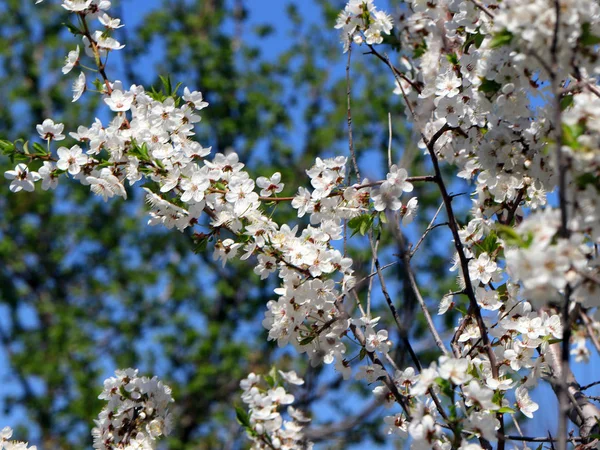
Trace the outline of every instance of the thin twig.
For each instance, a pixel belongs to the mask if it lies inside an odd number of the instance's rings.
[[[444,205],[444,203],[442,202],[434,215],[427,228],[417,243],[414,247],[410,252],[410,256],[411,260],[412,258],[427,235],[428,233],[436,227],[441,225],[443,224],[439,224],[435,226],[433,224],[435,221],[440,212]]]
[[[405,325],[403,323],[391,298],[387,289],[384,277],[381,271],[379,260],[377,254],[377,250],[379,239],[374,240],[370,238],[370,243],[373,259],[378,276],[381,290],[391,312],[400,334],[400,336],[412,359],[417,369],[421,372],[421,364],[408,339]]]
[[[380,267],[376,264],[377,256],[377,252],[379,244],[379,240],[376,241],[374,251],[372,251],[371,268],[371,273],[375,272],[381,279],[383,276]],[[372,276],[369,280],[367,292],[367,317],[371,318],[370,317],[371,305],[371,299],[372,289],[374,278]],[[372,242],[372,229],[368,232],[370,233],[370,242]],[[381,288],[384,289],[384,287]]]
[[[385,280],[382,273],[377,252],[379,241],[379,237],[374,241],[372,233],[369,240],[372,252],[373,259],[380,283],[380,287],[386,301],[398,328],[399,334],[403,344],[406,348],[415,366],[419,372],[422,371],[422,366],[410,342],[406,328],[400,318],[396,308],[392,301],[386,286]],[[430,388],[428,392],[441,415],[449,424],[448,418],[442,405],[435,392]]]
[[[405,397],[399,392],[398,388],[389,374],[383,363],[375,353],[366,350],[366,342],[364,334],[361,329],[351,322],[350,327],[351,331],[358,341],[361,346],[365,349],[367,355],[372,362],[382,367],[386,372],[381,381],[382,381],[391,392],[396,400],[402,408],[408,420],[413,420]]]
[[[377,271],[373,269],[373,272],[363,277],[363,278],[356,282],[356,284],[349,290],[356,290],[360,285],[362,283],[371,279],[377,275]],[[399,261],[394,261],[380,267],[381,272],[382,271],[386,269],[399,263]]]
[[[348,134],[348,141],[349,149],[352,161],[357,178],[357,181],[360,182],[360,174],[356,157],[355,152],[353,141],[352,124],[351,101],[350,69],[351,55],[352,51],[352,47],[350,44],[348,51],[348,56],[346,70],[347,103],[347,112]]]
[[[422,88],[418,84],[409,78],[392,64],[391,63],[388,58],[382,55],[371,45],[368,45],[370,51],[366,54],[372,54],[387,64],[394,73],[396,77],[398,77],[407,82],[417,93],[421,94]],[[403,89],[400,84],[400,80],[397,79],[398,85],[399,83],[401,89]]]
[[[593,382],[587,385],[585,385],[581,387],[580,388],[581,391],[584,391],[588,389],[597,385],[600,385],[600,380]]]
[[[580,316],[585,326],[589,336],[594,346],[600,355],[600,343],[596,334],[592,326],[592,321],[584,310],[580,310]]]
[[[413,293],[419,304],[426,320],[427,325],[432,335],[437,346],[444,355],[450,356],[450,353],[446,347],[437,329],[423,297],[420,292],[411,264],[411,256],[407,249],[403,234],[399,228],[398,224],[394,222],[397,225],[391,229],[400,245],[401,254],[400,255],[404,265],[404,269]]]
[[[359,413],[353,416],[345,418],[341,421],[330,424],[324,425],[318,428],[308,427],[304,433],[305,437],[309,439],[313,442],[320,442],[328,440],[334,435],[341,433],[346,433],[354,428],[365,420],[377,409],[382,405],[381,399],[375,399],[369,404]]]
[[[94,56],[95,62],[99,72],[102,77],[107,90],[107,94],[109,95],[112,93],[112,89],[111,84],[109,80],[105,71],[105,67],[101,60],[99,48],[97,43],[92,36],[87,23],[85,12],[81,12],[77,14],[80,18],[84,29],[83,34],[88,40],[91,46]]]
[[[472,3],[482,11],[490,18],[493,19],[495,18],[495,14],[484,5],[478,0],[471,0]]]
[[[391,114],[392,113],[388,112],[388,135],[389,133],[388,140],[388,166],[391,171],[392,161],[392,136],[393,138],[392,131],[392,125]]]
[[[558,440],[551,437],[537,437],[521,436],[509,435],[504,437],[507,440],[517,441],[530,442],[557,442]],[[584,439],[580,437],[574,437],[571,439],[575,442],[582,442]]]

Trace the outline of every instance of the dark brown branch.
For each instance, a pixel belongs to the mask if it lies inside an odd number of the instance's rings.
[[[516,198],[513,203],[512,207],[508,210],[508,214],[505,220],[504,219],[504,224],[510,226],[515,216],[519,206],[522,200],[526,190],[526,187],[522,187],[519,191]]]
[[[483,340],[490,363],[492,374],[494,378],[498,378],[498,369],[494,352],[493,352],[485,324],[481,315],[481,312],[476,300],[474,290],[469,276],[468,267],[468,261],[464,252],[458,231],[458,227],[451,204],[453,198],[448,193],[444,183],[435,150],[435,144],[440,137],[448,131],[455,129],[446,124],[435,133],[429,141],[422,131],[419,131],[422,139],[426,145],[431,158],[435,173],[435,181],[438,185],[447,213],[449,225],[453,236],[454,242],[459,258],[465,284],[465,294],[469,297],[470,306],[469,310],[474,315]],[[400,85],[401,92],[407,107],[416,123],[416,115],[412,107],[402,86]],[[397,75],[387,57],[383,59],[393,72],[395,78],[397,79]],[[465,133],[460,129],[456,129],[458,132]]]
[[[101,60],[99,48],[97,42],[93,38],[89,29],[86,18],[86,14],[84,12],[78,13],[81,20],[84,30],[83,34],[88,40],[92,48],[94,55],[95,62],[99,72],[102,77],[107,89],[107,93],[109,96],[112,92],[111,84],[106,74],[104,65]]]
[[[600,380],[591,383],[587,385],[585,385],[581,387],[580,388],[581,391],[584,391],[588,389],[597,385],[600,385]]]
[[[443,180],[439,163],[435,150],[435,144],[440,137],[445,133],[453,128],[445,124],[441,129],[437,131],[429,141],[424,138],[434,169],[436,180],[447,212],[449,226],[454,240],[454,244],[457,251],[465,285],[465,293],[469,300],[470,305],[469,310],[474,316],[481,335],[482,340],[490,362],[492,374],[494,378],[498,378],[498,369],[495,355],[491,346],[487,330],[480,311],[469,274],[468,261],[461,242],[457,223],[452,206],[452,199],[447,190]]]
[[[484,5],[478,0],[471,0],[472,3],[483,12],[490,18],[493,19],[495,18],[495,14]]]
[[[550,437],[538,437],[520,436],[508,435],[503,437],[505,438],[503,439],[515,441],[530,442],[557,442],[557,439]],[[583,440],[582,438],[574,437],[569,439],[574,442],[582,442]]]
[[[382,55],[371,45],[368,45],[370,51],[366,54],[372,54],[385,63],[392,70],[395,75],[408,83],[417,93],[421,93],[422,89],[417,83],[410,79],[390,62],[388,58]],[[399,79],[397,83],[400,83]]]
[[[366,342],[364,334],[360,328],[351,323],[350,325],[350,329],[360,344],[365,350],[367,355],[372,362],[382,367],[387,373],[380,379],[390,391],[402,408],[404,413],[409,421],[413,420],[405,398],[399,391],[394,381],[385,368],[384,364],[374,352],[370,352],[366,350]]]

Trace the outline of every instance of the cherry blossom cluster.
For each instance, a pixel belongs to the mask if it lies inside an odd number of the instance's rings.
[[[471,440],[475,439],[494,440],[500,424],[495,415],[496,411],[512,411],[507,401],[492,388],[481,384],[477,381],[479,361],[468,358],[457,358],[441,357],[438,366],[435,362],[418,375],[412,367],[395,373],[394,382],[400,392],[413,401],[411,405],[411,421],[402,413],[384,417],[387,433],[405,437],[409,436],[415,441],[411,448],[425,450],[441,444],[441,448],[448,448],[477,449],[482,448]],[[460,421],[464,437],[459,442],[453,441],[452,434],[447,435],[439,424],[442,419],[434,402],[429,399],[425,403],[418,400],[432,389],[439,396],[446,396],[453,401],[456,408],[453,419],[454,422]],[[515,406],[528,417],[532,417],[532,413],[538,409],[538,405],[531,400],[525,387],[519,387],[516,391]],[[389,390],[383,387],[377,387],[374,391],[375,395],[382,397],[389,408],[393,403]]]
[[[560,222],[559,211],[548,209],[543,212],[530,216],[515,229],[519,234],[520,241],[514,246],[506,251],[506,256],[508,271],[514,281],[520,281],[523,288],[523,295],[536,304],[542,306],[550,301],[558,302],[568,282],[577,287],[573,293],[573,299],[578,300],[586,307],[600,307],[600,299],[596,294],[593,282],[583,277],[592,270],[588,266],[588,259],[592,249],[582,241],[582,234],[574,233],[568,238],[556,238]]]
[[[457,233],[469,268],[465,274],[461,255],[456,255],[452,270],[457,270],[462,296],[469,289],[464,279],[468,277],[479,308],[498,315],[485,315],[481,324],[470,314],[461,319],[453,340],[457,354],[475,355],[487,369],[479,375],[493,390],[514,389],[524,399],[524,389],[506,377],[507,371],[531,370],[528,380],[538,380],[543,370],[549,342],[562,338],[562,325],[559,315],[546,312],[548,305],[559,306],[567,284],[572,292],[570,299],[587,309],[598,307],[597,254],[593,252],[593,244],[598,242],[598,145],[596,126],[599,100],[595,85],[599,18],[598,5],[591,2],[559,2],[560,20],[556,57],[559,70],[551,71],[552,47],[557,14],[554,2],[437,1],[424,2],[410,1],[412,12],[399,27],[399,36],[408,51],[401,58],[404,72],[395,71],[397,94],[402,95],[408,104],[407,113],[422,133],[421,147],[433,157],[458,165],[458,176],[474,184],[472,219]],[[557,126],[562,129],[562,152],[567,155],[569,238],[559,238],[560,212],[547,206],[546,193],[556,188],[557,174],[553,150]],[[545,211],[532,214],[514,233],[506,229],[522,220],[527,208],[538,210],[544,207]],[[581,358],[586,333],[577,332],[574,353]],[[447,295],[439,306],[441,315],[455,304],[456,295]],[[483,331],[490,333],[493,362],[481,344]],[[560,98],[562,115],[560,124],[556,122],[556,96]],[[552,90],[552,76],[564,80],[558,92]],[[505,255],[508,272],[503,271],[502,259]],[[498,373],[492,374],[492,363]]]
[[[435,176],[410,178],[405,168],[391,164],[385,179],[348,183],[347,157],[319,158],[306,172],[310,186],[299,186],[294,197],[278,197],[285,187],[280,173],[254,179],[234,152],[211,154],[211,149],[193,140],[195,126],[201,119],[198,112],[208,106],[200,92],[184,88],[181,94],[164,78],[161,91],[109,80],[105,72],[106,54],[123,46],[108,36],[121,22],[107,15],[110,1],[62,1],[78,19],[86,55],[94,59],[101,79],[96,85],[112,115],[107,124],[99,120],[65,134],[64,125],[47,118],[36,130],[46,145],[33,144],[33,149],[2,142],[2,152],[21,162],[5,174],[14,192],[56,188],[60,179],[73,178],[106,201],[113,196],[127,198],[127,188],[143,182],[150,211],[149,224],[182,230],[192,228],[197,243],[214,242],[213,257],[224,265],[233,258],[254,261],[254,271],[262,280],[274,273],[280,280],[262,321],[270,339],[307,354],[312,365],[331,364],[348,380],[354,371],[350,361],[360,360],[354,378],[374,385],[374,394],[402,410],[384,418],[387,433],[411,439],[411,448],[477,450],[498,438],[504,414],[532,416],[538,408],[528,393],[555,362],[549,348],[564,337],[565,324],[558,312],[565,296],[572,300],[572,311],[583,313],[591,323],[569,322],[576,359],[587,359],[586,340],[599,334],[599,269],[596,245],[600,243],[600,93],[595,86],[597,46],[600,42],[600,7],[593,1],[558,0],[513,1],[409,0],[409,10],[396,29],[401,44],[401,71],[386,60],[424,151],[437,171]],[[450,351],[438,342],[442,356],[425,369],[398,368],[389,353],[395,345],[355,292],[357,281],[352,259],[339,249],[348,229],[372,239],[372,230],[393,219],[392,230],[412,222],[418,206],[418,198],[403,199],[418,178],[434,182],[443,198],[457,253],[449,269],[457,272],[458,291],[445,295],[438,306],[440,315],[455,307],[464,311],[455,327]],[[139,378],[131,368],[106,381],[103,397],[109,401],[94,430],[95,448],[150,448],[155,438],[168,432],[170,392],[156,379]],[[256,448],[297,448],[303,445],[300,414],[290,409],[290,422],[283,419],[278,408],[294,400],[277,381],[302,384],[294,373],[275,372],[263,378],[269,387],[260,388],[261,377],[252,373],[242,382],[243,398],[251,413],[237,415]],[[376,8],[372,0],[350,0],[336,21],[346,51],[354,44],[378,45],[393,30],[391,17]],[[469,221],[456,221],[438,163],[454,164],[458,177],[473,185]],[[269,210],[281,202],[289,202],[303,225],[276,223]],[[563,182],[561,208],[551,208],[548,194]],[[67,56],[64,74],[79,65],[79,47]],[[97,19],[108,32],[91,32],[87,19]],[[347,355],[349,338],[360,347],[359,355]],[[85,91],[85,77],[74,88],[74,101]],[[350,302],[355,300],[359,314],[352,318],[347,311]],[[567,164],[557,164],[556,151]]]
[[[553,57],[552,52],[557,18],[554,0],[534,0],[526,2],[515,0],[501,1],[494,21],[494,31],[499,34],[498,38],[513,43],[515,48],[519,53],[512,58],[523,59],[530,57],[537,59],[539,63],[550,63]],[[558,46],[556,54],[558,64],[553,68],[562,79],[575,75],[575,71],[579,71],[581,76],[585,78],[597,76],[599,72],[594,51],[587,46],[597,44],[600,33],[600,25],[597,20],[600,15],[600,5],[592,0],[559,0]]]
[[[270,302],[263,325],[269,329],[269,337],[284,345],[290,342],[302,352],[307,352],[315,364],[322,361],[332,363],[337,355],[340,369],[347,370],[343,363],[345,347],[340,338],[348,328],[348,322],[336,304],[354,284],[352,261],[333,246],[332,242],[343,238],[343,221],[361,216],[370,222],[379,211],[400,211],[405,224],[414,218],[418,201],[414,197],[404,206],[399,197],[412,189],[406,170],[393,165],[385,181],[372,183],[367,179],[360,185],[345,186],[346,158],[317,159],[315,165],[307,171],[313,191],[301,187],[291,203],[301,217],[310,212],[311,225],[302,230],[275,223],[267,213],[265,204],[275,200],[284,187],[280,174],[253,180],[235,153],[217,154],[209,160],[210,150],[191,140],[194,124],[201,120],[196,112],[207,106],[201,93],[184,88],[182,98],[175,94],[159,97],[135,85],[126,90],[120,82],[105,82],[104,103],[116,114],[106,127],[98,118],[90,127],[80,126],[68,135],[78,143],[69,147],[61,146],[55,152],[40,150],[43,166],[36,172],[23,163],[4,175],[11,180],[11,191],[33,190],[35,182],[42,180],[42,189],[56,188],[60,177],[69,175],[106,200],[114,196],[127,197],[126,184],[133,185],[145,178],[154,184],[154,190],[144,187],[151,210],[149,224],[182,230],[200,224],[203,211],[208,213],[212,237],[224,230],[232,234],[232,238],[216,239],[213,256],[225,263],[243,251],[242,260],[256,255],[258,263],[254,271],[263,278],[276,271],[282,280],[282,286],[276,290],[280,300]],[[64,125],[47,119],[37,129],[41,139],[49,143],[65,140]],[[334,274],[342,275],[336,282]],[[260,195],[254,190],[261,188]]]
[[[46,141],[48,150],[36,146],[43,164],[36,172],[23,163],[4,175],[11,180],[11,191],[32,191],[36,182],[42,180],[42,189],[55,189],[60,178],[69,176],[85,185],[106,201],[115,195],[127,198],[126,183],[133,185],[143,179],[154,182],[155,190],[145,187],[147,201],[151,208],[149,224],[181,229],[199,225],[203,211],[207,212],[212,237],[223,231],[231,232],[232,238],[218,238],[214,246],[214,257],[225,263],[243,250],[242,258],[257,257],[255,272],[263,278],[276,271],[282,280],[282,286],[274,291],[281,297],[268,303],[263,325],[269,330],[269,337],[282,345],[292,343],[299,351],[308,353],[313,364],[335,362],[346,378],[350,375],[350,364],[343,358],[347,347],[341,342],[350,325],[347,316],[338,306],[344,294],[355,285],[351,261],[331,244],[343,237],[343,220],[361,217],[371,221],[382,210],[400,211],[405,223],[413,219],[417,205],[415,197],[404,206],[398,197],[413,190],[406,170],[393,166],[385,181],[372,183],[367,179],[360,185],[345,186],[346,158],[317,159],[315,165],[307,171],[313,191],[301,187],[291,203],[301,218],[309,212],[311,225],[303,229],[276,224],[267,214],[265,204],[274,200],[284,187],[280,174],[252,179],[235,153],[217,154],[209,161],[210,150],[191,140],[194,124],[201,120],[196,112],[207,106],[201,94],[184,89],[182,98],[175,94],[157,96],[134,84],[128,90],[118,81],[105,81],[102,90],[105,104],[116,114],[107,126],[98,119],[90,127],[80,126],[68,135],[77,142],[70,147],[60,146],[54,155],[50,149],[51,142],[65,140],[64,125],[48,119],[37,127],[40,138]],[[368,351],[388,351],[387,330],[375,330],[375,320],[365,328]],[[342,275],[336,282],[335,273]],[[258,185],[261,195],[254,191]]]
[[[284,450],[301,449],[311,449],[313,444],[303,436],[302,429],[311,420],[303,412],[291,406],[294,401],[294,396],[288,393],[281,384],[285,383],[298,386],[304,384],[304,380],[298,377],[294,371],[287,372],[271,370],[270,375],[264,377],[251,373],[239,383],[243,391],[241,398],[250,411],[238,410],[238,421],[245,427],[247,435],[253,442],[252,449],[279,449]],[[285,420],[281,414],[279,409],[287,405],[289,420]]]
[[[110,35],[116,29],[123,27],[119,19],[110,17],[107,12],[111,6],[111,1],[107,0],[63,0],[62,7],[69,11],[78,15],[80,20],[81,28],[69,27],[70,31],[77,35],[81,35],[82,43],[86,55],[95,59],[98,65],[104,67],[109,51],[121,50],[124,46]],[[75,67],[80,66],[80,49],[79,44],[74,50],[70,51],[66,57],[62,71],[63,75],[71,72]],[[73,102],[78,100],[87,88],[86,74],[82,69],[72,85],[73,95]],[[87,19],[95,19],[99,22],[100,28],[91,32]],[[37,5],[44,0],[36,0]]]
[[[339,15],[335,25],[335,29],[341,29],[341,40],[344,46],[344,52],[348,51],[351,42],[359,44],[366,42],[366,44],[379,44],[383,42],[383,38],[382,33],[389,35],[393,27],[392,17],[385,12],[377,9],[374,4],[374,0],[351,0]]]
[[[0,432],[0,450],[37,450],[37,446],[28,446],[28,443],[11,440],[9,439],[12,437],[13,431],[10,427],[4,427]]]
[[[138,371],[133,369],[116,370],[115,376],[104,380],[104,388],[99,398],[108,402],[107,406],[101,411],[98,418],[95,422],[96,426],[92,431],[95,449],[108,450],[121,449],[132,450],[136,449],[149,450],[155,448],[155,443],[158,438],[169,434],[172,427],[172,420],[169,406],[173,401],[170,388],[156,378],[138,377]]]
[[[519,301],[515,296],[517,288],[513,285],[508,292],[504,292],[500,295],[502,318],[498,324],[487,323],[490,332],[497,340],[493,348],[500,371],[495,378],[489,360],[483,352],[474,358],[470,356],[481,336],[474,320],[464,320],[458,334],[463,356],[453,357],[443,356],[435,363],[418,373],[411,367],[395,373],[393,380],[398,390],[409,402],[409,410],[384,418],[388,433],[402,437],[410,436],[414,441],[413,448],[430,448],[436,442],[444,448],[456,438],[438,425],[444,421],[436,404],[426,395],[432,391],[439,397],[458,405],[451,420],[475,437],[494,442],[500,424],[494,415],[498,412],[514,414],[518,411],[531,419],[538,406],[529,396],[529,390],[534,387],[547,368],[545,350],[552,341],[562,337],[561,316],[535,313],[530,303]],[[397,400],[388,387],[382,384],[373,389],[374,394],[384,399],[387,408],[393,406]],[[373,382],[383,375],[382,367],[374,366],[367,370],[367,382]],[[465,439],[462,445],[469,448],[476,444]],[[514,402],[509,401],[508,393],[514,389]]]
[[[569,174],[570,187],[573,201],[569,213],[570,220],[569,229],[587,235],[596,243],[600,242],[600,201],[599,197],[600,187],[600,155],[598,151],[600,144],[600,98],[596,95],[585,90],[576,94],[567,94],[566,99],[571,102],[571,106],[564,111],[563,118],[564,141],[563,151],[567,156],[570,169]]]

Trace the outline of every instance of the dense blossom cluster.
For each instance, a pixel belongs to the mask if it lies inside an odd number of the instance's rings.
[[[364,42],[369,45],[374,44],[379,44],[383,42],[383,37],[382,33],[389,35],[393,27],[392,17],[385,12],[377,9],[373,0],[350,0],[338,17],[335,26],[336,29],[341,29],[341,40],[344,46],[344,52],[348,51],[351,42],[359,44]]]
[[[388,434],[411,438],[411,448],[477,450],[498,439],[504,414],[533,416],[538,407],[528,391],[558,363],[548,349],[564,337],[565,323],[559,312],[566,296],[571,303],[571,312],[585,314],[586,320],[567,323],[577,359],[587,358],[586,338],[597,339],[600,283],[596,245],[600,244],[600,94],[596,88],[597,46],[600,42],[600,8],[595,1],[558,0],[558,11],[553,0],[507,1],[412,0],[398,29],[404,72],[392,67],[398,93],[406,100],[408,116],[421,136],[421,146],[438,172],[429,179],[439,186],[455,241],[454,265],[460,291],[444,296],[438,308],[442,315],[466,297],[470,305],[457,324],[449,352],[440,342],[441,357],[425,369],[397,368],[389,354],[394,345],[387,330],[357,301],[359,314],[352,318],[345,308],[357,284],[352,260],[339,249],[347,227],[364,235],[387,220],[395,233],[415,218],[418,198],[403,199],[420,177],[410,177],[405,169],[391,164],[385,180],[348,183],[347,157],[319,158],[306,172],[311,187],[299,187],[291,202],[298,218],[306,218],[307,226],[275,223],[269,210],[285,187],[280,173],[253,179],[235,152],[215,153],[192,139],[200,110],[208,106],[200,92],[184,89],[181,97],[166,84],[162,93],[104,78],[99,85],[106,106],[114,115],[107,124],[97,121],[64,135],[64,125],[47,118],[36,130],[48,146],[35,146],[35,154],[6,145],[7,153],[24,161],[5,174],[13,191],[55,188],[61,178],[74,178],[106,201],[113,196],[127,197],[127,187],[143,182],[150,211],[149,224],[182,230],[208,224],[211,233],[195,233],[199,240],[215,239],[213,258],[225,264],[234,257],[256,260],[254,271],[262,280],[275,273],[281,281],[262,321],[270,339],[307,354],[312,364],[333,364],[346,380],[352,376],[354,355],[347,355],[349,334],[362,349],[354,377],[374,385],[374,393],[388,405],[403,409],[384,418]],[[106,381],[103,397],[109,401],[94,430],[95,448],[151,448],[154,438],[168,433],[170,391],[158,381],[139,377],[129,369]],[[290,421],[283,420],[278,407],[292,403],[293,397],[274,381],[301,384],[293,372],[270,376],[269,388],[260,388],[261,377],[252,373],[242,382],[243,398],[251,413],[241,421],[257,448],[295,448],[306,446],[301,431],[302,414],[289,408]],[[354,44],[378,45],[392,30],[392,17],[376,9],[372,0],[351,0],[337,19],[345,51]],[[110,1],[64,1],[62,5],[85,21],[96,18],[103,31],[80,30],[85,53],[97,61],[123,46],[109,35],[122,24],[108,15]],[[473,185],[470,220],[458,225],[437,164],[442,161],[455,165],[459,177]],[[79,46],[68,54],[63,72],[68,73],[79,65]],[[560,207],[550,207],[548,197],[564,176]],[[74,83],[74,102],[86,91],[83,72]],[[555,147],[565,163],[557,165]],[[67,143],[52,151],[53,142]]]
[[[24,442],[15,441],[9,439],[12,437],[13,431],[10,427],[4,427],[0,432],[0,450],[37,450],[37,446],[28,446],[28,444]]]
[[[172,427],[172,420],[169,406],[173,401],[170,388],[156,378],[138,377],[138,371],[133,369],[116,370],[115,376],[105,380],[104,389],[99,398],[108,402],[107,406],[101,411],[97,420],[95,420],[96,426],[92,431],[95,449],[108,450],[118,449],[131,450],[150,450],[155,448],[155,442],[159,437],[168,435]]]
[[[600,13],[600,5],[592,0],[559,0],[559,24],[557,37],[560,44],[556,49],[557,65],[552,70],[558,71],[557,75],[564,79],[581,77],[594,83],[593,77],[600,73],[596,60],[596,53],[589,45],[598,44],[596,36],[600,36],[600,24],[598,20]],[[519,53],[512,56],[517,59],[526,59],[529,54],[537,60],[536,64],[549,63],[553,58],[553,44],[557,18],[555,6],[546,0],[533,0],[526,2],[515,0],[506,0],[501,3],[494,21],[494,30],[502,34],[500,38],[510,42]]]
[[[238,410],[238,419],[245,428],[248,436],[253,442],[252,449],[274,449],[289,450],[302,448],[308,450],[312,448],[313,444],[305,439],[302,433],[302,428],[311,420],[301,411],[290,406],[294,401],[294,396],[288,393],[281,384],[285,383],[291,385],[301,385],[305,382],[294,372],[271,371],[271,375],[269,375],[267,388],[263,388],[261,384],[265,384],[261,376],[251,373],[239,383],[243,391],[241,398],[248,406],[249,410],[248,414]],[[287,405],[288,420],[284,420],[279,410]]]

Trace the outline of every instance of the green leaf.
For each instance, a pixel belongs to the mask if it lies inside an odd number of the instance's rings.
[[[97,79],[95,79],[92,83],[96,91],[102,91],[104,86],[104,84],[101,80]]]
[[[150,157],[148,148],[146,143],[143,143],[141,147],[134,141],[133,140],[131,148],[127,151],[130,156],[134,156],[141,160],[146,161],[150,161]]]
[[[490,43],[490,48],[494,49],[510,44],[514,36],[511,32],[506,29],[496,34],[495,34]]]
[[[36,151],[35,154],[37,155],[44,156],[48,155],[48,152],[46,148],[40,144],[38,143],[33,143],[32,145],[35,151]]]
[[[208,242],[212,240],[212,234],[196,233],[193,237],[194,246],[193,249],[194,253],[199,254],[203,253],[207,249]]]
[[[496,233],[492,230],[489,235],[485,237],[485,238],[479,245],[480,248],[485,252],[489,254],[493,253],[499,246],[499,244]]]
[[[470,46],[474,44],[479,49],[484,40],[486,36],[486,35],[479,33],[479,28],[475,34],[467,34],[467,38],[464,43],[462,47],[463,49],[463,53],[468,53],[469,49]]]
[[[316,337],[316,335],[310,335],[300,340],[299,343],[302,346],[307,345],[313,341]]]
[[[119,387],[119,392],[121,396],[125,398],[130,399],[131,397],[130,393],[126,391],[124,386],[122,385],[120,386]]]
[[[497,224],[495,228],[498,236],[502,239],[506,241],[508,245],[520,245],[522,243],[522,239],[515,229],[509,226],[505,225]]]
[[[591,23],[584,23],[581,28],[581,33],[579,41],[582,45],[587,46],[591,46],[595,45],[600,44],[600,37],[596,36],[591,33]]]
[[[172,96],[175,96],[180,87],[183,85],[183,82],[178,82],[177,84],[171,93]],[[177,98],[176,100],[178,100]]]
[[[469,366],[467,373],[469,374],[475,378],[477,378],[479,375],[477,371],[477,369],[474,364]]]
[[[497,391],[495,391],[492,400],[492,402],[496,404],[501,405],[504,397],[504,393],[499,390]]]
[[[272,388],[276,385],[275,380],[272,376],[268,375],[265,375],[264,378],[268,385]]]
[[[563,138],[563,143],[568,146],[574,149],[580,148],[581,146],[577,139],[584,133],[585,129],[583,125],[578,124],[570,125],[564,123],[562,124]]]
[[[415,48],[413,53],[413,57],[416,58],[418,58],[422,56],[427,50],[427,45],[425,41],[421,41]]]
[[[63,23],[63,24],[69,31],[71,33],[75,36],[84,34],[81,30],[74,25],[70,23]]]
[[[485,78],[483,78],[479,87],[478,90],[487,94],[494,94],[498,92],[502,87],[503,86],[499,83],[493,80],[489,80]]]
[[[278,377],[279,379],[279,375],[277,370],[275,366],[272,366],[268,375],[273,381],[273,386],[277,384],[279,384]]]
[[[373,217],[369,214],[363,214],[352,219],[348,222],[348,226],[353,230],[352,237],[357,233],[359,233],[364,236],[372,226],[374,221]]]
[[[449,62],[454,66],[458,65],[459,64],[458,57],[456,53],[450,53],[445,55],[448,61]]]
[[[160,79],[163,85],[165,94],[166,93],[169,94],[171,93],[171,81],[169,76],[164,77],[166,76],[159,75],[159,79]]]
[[[507,288],[507,284],[505,283],[502,284],[496,287],[496,292],[497,292],[500,299],[502,300],[506,300],[508,299]]]
[[[235,407],[236,414],[236,418],[238,422],[241,425],[247,428],[251,427],[250,426],[249,415],[246,410],[239,406]]]
[[[516,413],[516,410],[512,409],[513,408],[507,407],[506,406],[501,408],[497,411],[500,413],[505,413],[512,414]]]
[[[575,97],[571,94],[568,95],[565,95],[560,101],[560,105],[561,111],[563,111],[570,107],[573,103]]]
[[[364,348],[365,347],[361,348],[359,355],[359,360],[361,361],[366,357],[368,353],[366,349]]]
[[[583,190],[589,185],[593,186],[600,191],[600,180],[597,176],[590,172],[587,172],[575,178],[575,181],[578,187]]]
[[[457,413],[457,409],[456,404],[453,403],[448,406],[449,410],[449,418],[452,420],[456,420],[458,416]]]
[[[1,153],[6,156],[12,157],[16,151],[16,147],[15,144],[7,140],[0,140],[0,153]]]
[[[452,399],[453,391],[451,382],[440,377],[437,377],[435,380],[436,384],[440,387],[442,393],[446,396]]]
[[[475,43],[476,48],[480,48],[486,36],[487,35],[478,32],[478,33],[474,35]]]

